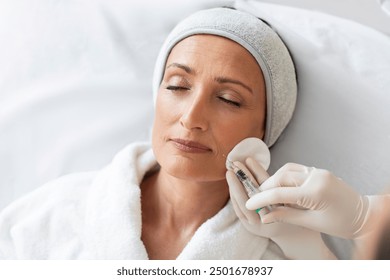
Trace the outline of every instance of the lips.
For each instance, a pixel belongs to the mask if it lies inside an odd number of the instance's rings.
[[[171,139],[172,142],[175,147],[180,150],[185,152],[194,153],[205,153],[210,152],[213,150],[208,147],[200,143],[194,141],[177,138],[173,138],[175,139]]]

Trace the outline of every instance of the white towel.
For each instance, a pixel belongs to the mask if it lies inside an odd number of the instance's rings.
[[[80,173],[66,176],[49,183],[7,207],[0,215],[0,258],[9,259],[148,259],[148,255],[141,238],[142,221],[141,216],[140,183],[144,175],[157,164],[149,144],[140,143],[130,145],[120,152],[106,168],[98,172]],[[179,255],[177,259],[246,259],[281,258],[267,238],[255,236],[246,231],[237,218],[230,202],[214,216],[201,225],[190,241]]]

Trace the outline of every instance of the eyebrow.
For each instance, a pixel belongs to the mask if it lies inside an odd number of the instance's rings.
[[[243,87],[253,94],[253,91],[249,86],[242,82],[241,81],[226,77],[216,77],[214,80],[219,83],[223,84],[224,83],[230,83],[242,86]],[[195,71],[190,67],[186,65],[178,63],[172,63],[165,68],[167,69],[172,67],[176,67],[179,68],[183,70],[187,73],[190,74],[194,74]]]
[[[238,80],[233,79],[225,77],[216,77],[215,80],[216,82],[221,83],[230,83],[239,85],[243,87],[249,91],[249,92],[253,94],[253,91],[249,86],[242,82]]]
[[[169,65],[165,68],[167,69],[172,67],[176,67],[181,69],[185,71],[185,72],[189,74],[193,74],[194,73],[193,69],[186,65],[185,65],[178,63],[173,63]]]

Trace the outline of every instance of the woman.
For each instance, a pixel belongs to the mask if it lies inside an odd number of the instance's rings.
[[[244,25],[255,26],[260,34],[265,26],[260,20],[237,11],[224,8],[200,13],[178,25],[168,38],[162,49],[157,63],[155,76],[156,112],[153,133],[153,146],[157,160],[161,166],[161,170],[143,182],[142,190],[143,204],[143,224],[149,230],[143,230],[142,236],[147,248],[151,244],[149,252],[154,251],[157,257],[175,257],[188,242],[196,230],[203,222],[216,214],[229,201],[229,193],[225,178],[225,161],[227,153],[241,140],[247,137],[264,138],[264,131],[266,104],[264,77],[257,61],[251,53],[233,40],[242,39],[231,32],[222,33],[221,28],[231,20],[236,25],[238,20],[245,20]],[[161,216],[157,213],[173,213],[170,217]],[[217,15],[225,17],[219,22],[215,21]],[[232,30],[237,26],[227,26]],[[161,203],[162,199],[170,203]],[[160,204],[162,209],[156,209]],[[291,85],[295,86],[295,79]],[[290,90],[294,93],[295,87]]]
[[[303,232],[312,238],[306,240],[315,251],[302,256],[294,253],[285,256],[273,242],[266,237],[250,233],[238,219],[229,200],[229,190],[225,175],[226,171],[225,164],[226,156],[233,147],[244,138],[255,137],[263,139],[269,147],[275,142],[288,123],[294,110],[297,86],[294,67],[287,49],[277,34],[262,21],[249,14],[226,8],[217,8],[196,13],[183,21],[174,29],[163,46],[156,65],[154,80],[156,106],[151,149],[149,143],[135,143],[120,152],[109,166],[101,171],[66,176],[48,184],[9,206],[0,216],[0,257],[10,259],[249,259],[297,257],[308,258],[334,258],[323,243],[318,232],[294,227],[294,238]]]
[[[229,191],[225,176],[225,162],[227,153],[239,142],[246,137],[264,138],[271,146],[287,124],[294,109],[296,89],[296,82],[293,64],[285,46],[275,32],[260,20],[248,14],[225,8],[200,11],[186,19],[173,30],[163,47],[157,61],[154,79],[156,110],[152,140],[152,151],[148,143],[132,144],[117,155],[111,164],[102,171],[69,175],[52,182],[10,205],[0,214],[0,257],[10,259],[176,259],[252,259],[284,257],[275,245],[266,238],[251,234],[245,229],[237,218],[229,200]],[[287,97],[286,102],[277,107],[273,106]]]

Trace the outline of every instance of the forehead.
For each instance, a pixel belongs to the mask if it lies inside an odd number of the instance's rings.
[[[168,58],[168,61],[175,59],[189,60],[193,58],[198,60],[203,59],[209,62],[209,64],[214,65],[222,62],[225,67],[234,64],[239,64],[241,69],[247,66],[253,69],[256,68],[261,72],[259,65],[253,56],[243,47],[239,44],[229,39],[220,36],[205,34],[200,35],[195,35],[185,38],[174,46]]]

